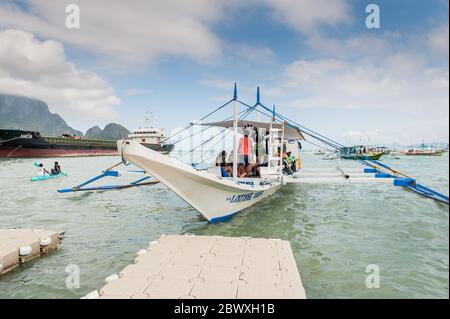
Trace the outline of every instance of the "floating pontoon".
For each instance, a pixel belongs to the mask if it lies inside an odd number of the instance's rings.
[[[117,274],[113,274],[107,277],[105,286],[88,294],[84,299],[159,299],[163,298],[184,299],[305,299],[306,295],[289,242],[277,239],[268,239],[210,236],[174,235],[163,236],[157,241],[151,242],[148,248],[139,251],[134,263],[129,265]]]

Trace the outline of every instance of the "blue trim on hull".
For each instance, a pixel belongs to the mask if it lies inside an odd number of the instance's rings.
[[[208,221],[212,224],[215,224],[221,222],[226,222],[230,220],[233,216],[237,214],[237,212],[235,212],[233,213],[219,217],[212,218],[212,219]]]

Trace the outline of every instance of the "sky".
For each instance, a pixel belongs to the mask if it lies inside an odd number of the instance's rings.
[[[153,112],[154,123],[170,132],[200,118],[232,98],[234,81],[238,86],[239,99],[251,104],[255,103],[257,86],[261,86],[261,102],[268,106],[276,105],[277,111],[306,126],[344,144],[360,143],[377,144],[399,143],[405,145],[427,142],[448,142],[449,137],[449,0],[249,0],[245,1],[193,0],[131,0],[127,1],[113,0],[0,0],[0,93],[18,94],[41,99],[48,103],[50,110],[59,114],[73,127],[84,131],[93,126],[116,122],[132,130],[143,125],[146,110]],[[75,3],[80,7],[80,28],[66,28],[66,6]],[[377,4],[380,9],[380,28],[366,28],[366,5]]]

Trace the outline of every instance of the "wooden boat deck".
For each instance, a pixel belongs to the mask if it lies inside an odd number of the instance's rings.
[[[62,234],[56,231],[48,230],[12,229],[0,229],[0,276],[16,268],[21,264],[54,250],[58,248],[62,238]]]
[[[209,236],[174,235],[172,236],[163,236],[157,241],[151,243],[148,249],[139,251],[134,263],[124,268],[118,275],[114,274],[106,279],[107,283],[104,287],[87,295],[85,298],[116,299],[160,299],[164,298],[201,299],[209,298],[216,299],[228,298],[233,299],[306,298],[305,293],[289,242],[275,239],[263,239]]]

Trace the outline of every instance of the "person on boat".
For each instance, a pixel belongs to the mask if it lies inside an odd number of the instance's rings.
[[[224,150],[217,156],[216,161],[216,166],[219,166],[224,167],[227,162],[227,152]]]
[[[240,139],[239,143],[238,154],[239,154],[241,159],[240,163],[243,163],[246,168],[249,165],[251,158],[252,153],[253,155],[254,149],[253,140],[249,137],[249,133],[247,129],[244,132],[244,136]]]
[[[227,163],[220,167],[221,169],[221,176],[224,177],[232,177],[233,169],[231,164],[229,164]]]
[[[292,154],[291,151],[288,151],[284,160],[285,162],[285,164],[289,172],[294,173],[292,172],[296,172],[297,162],[296,158],[291,155]]]
[[[283,151],[282,156],[283,170],[284,174],[288,175],[292,175],[293,173],[292,169],[291,168],[291,164],[290,159],[287,153]]]
[[[265,145],[265,138],[262,136],[258,136],[261,134],[258,134],[257,137],[257,141],[255,149],[256,155],[256,162],[257,166],[264,166],[267,162],[267,157],[268,159],[267,152]]]
[[[243,178],[248,177],[248,174],[246,168],[243,163],[239,163],[237,170],[238,168],[238,176],[239,178]]]
[[[56,160],[54,163],[54,168],[51,169],[51,175],[57,175],[61,174],[61,168],[58,162]]]
[[[37,176],[42,176],[47,175],[45,174],[51,175],[50,172],[47,171],[44,167],[42,163],[41,162],[38,166],[37,172]]]

